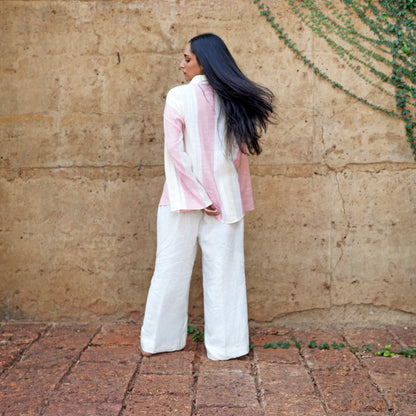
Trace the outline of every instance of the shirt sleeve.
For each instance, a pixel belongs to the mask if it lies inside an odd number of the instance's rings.
[[[168,192],[171,209],[173,211],[181,211],[202,209],[212,204],[210,199],[204,188],[196,176],[192,169],[192,161],[185,148],[184,137],[185,121],[180,103],[174,98],[171,92],[167,96],[164,114],[164,130],[165,144],[164,153],[166,184]]]
[[[241,200],[244,212],[254,210],[254,204],[252,188],[248,156],[240,151],[238,151],[238,154],[234,164],[238,173],[239,182],[240,188]]]

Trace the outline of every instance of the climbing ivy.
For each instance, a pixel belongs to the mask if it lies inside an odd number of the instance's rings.
[[[287,0],[291,10],[315,35],[325,40],[334,53],[362,80],[385,95],[395,98],[396,108],[388,108],[383,105],[378,105],[351,91],[340,83],[332,79],[298,47],[272,13],[270,9],[258,0],[253,0],[264,17],[287,47],[322,79],[328,82],[334,87],[372,108],[404,121],[406,136],[416,160],[416,13],[416,0]],[[370,29],[362,34],[354,24],[354,16]],[[367,69],[368,75],[362,70]]]

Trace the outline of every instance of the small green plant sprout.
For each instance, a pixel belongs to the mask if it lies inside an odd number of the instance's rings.
[[[332,344],[332,348],[335,349],[337,349],[341,351],[344,347],[345,349],[345,344],[341,343],[337,344],[339,343],[333,342]]]
[[[413,348],[409,349],[404,349],[406,350],[401,349],[397,351],[397,354],[403,355],[408,358],[416,357],[416,348]]]
[[[359,350],[359,348],[354,346],[349,346],[349,350],[353,352],[358,352]]]
[[[272,347],[270,348],[276,349],[279,347],[283,349],[287,349],[290,347],[290,343],[288,341],[284,341],[286,342],[279,340],[281,341],[275,342],[266,342],[262,347],[266,349]]]
[[[371,345],[369,344],[366,344],[362,345],[362,351],[365,352],[370,352],[371,350]]]
[[[375,355],[387,357],[394,357],[395,355],[396,354],[392,351],[391,350],[391,345],[389,344],[390,345],[385,345],[385,347],[380,349],[379,351],[375,352]]]
[[[310,341],[310,343],[308,345],[309,348],[316,348],[317,346],[317,345],[316,341]]]
[[[199,341],[204,342],[204,332],[200,331],[192,326],[193,325],[188,325],[187,331],[188,335],[192,335],[191,336],[192,341]]]
[[[319,345],[319,349],[322,350],[329,350],[330,348],[329,344],[325,343],[323,343]]]
[[[292,340],[295,344],[296,348],[300,349],[301,348],[301,344],[299,343],[295,337],[291,337],[291,342]]]

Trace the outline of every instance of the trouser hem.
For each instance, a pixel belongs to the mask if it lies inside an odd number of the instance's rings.
[[[163,346],[158,346],[157,348],[148,344],[146,344],[146,342],[141,341],[141,347],[144,352],[147,352],[152,354],[156,354],[166,352],[170,352],[179,351],[185,348],[186,344],[172,344]]]
[[[243,348],[234,350],[225,354],[218,351],[207,351],[207,355],[208,359],[215,361],[228,360],[237,358],[248,354],[249,350],[248,346]]]

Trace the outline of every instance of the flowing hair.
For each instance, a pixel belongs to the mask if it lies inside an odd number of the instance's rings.
[[[202,66],[204,75],[219,97],[221,105],[221,110],[225,115],[227,131],[226,136],[227,143],[229,150],[235,142],[243,153],[260,154],[262,150],[259,141],[262,133],[266,131],[267,125],[274,111],[272,103],[274,96],[269,89],[250,80],[242,73],[222,39],[213,33],[207,33],[196,36],[189,41],[192,53],[196,55],[198,63]]]

